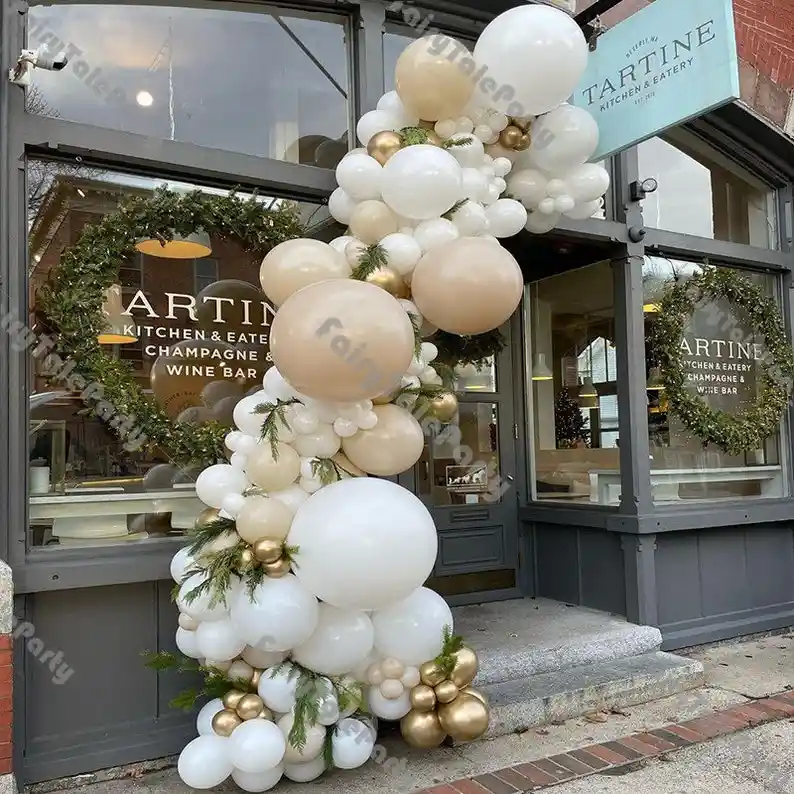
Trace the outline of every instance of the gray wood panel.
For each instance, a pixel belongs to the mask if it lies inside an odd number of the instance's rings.
[[[484,570],[490,570],[507,566],[505,547],[505,532],[503,526],[485,526],[439,532],[439,554],[434,575],[443,576],[458,573],[466,573]]]

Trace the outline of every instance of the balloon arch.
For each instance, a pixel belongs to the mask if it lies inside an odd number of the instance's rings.
[[[407,743],[424,748],[479,738],[489,728],[487,700],[470,686],[477,672],[477,657],[453,632],[453,615],[442,597],[423,586],[436,564],[437,535],[431,514],[414,494],[383,478],[409,470],[423,453],[423,424],[450,422],[441,403],[420,422],[420,397],[441,388],[432,336],[437,331],[468,337],[492,331],[510,318],[522,298],[523,278],[516,260],[498,241],[526,229],[536,234],[551,230],[563,215],[585,219],[599,210],[610,179],[601,165],[587,163],[599,143],[597,124],[587,112],[565,103],[584,73],[589,47],[574,20],[559,9],[537,5],[511,9],[488,24],[471,54],[464,45],[442,34],[419,39],[405,48],[396,65],[396,91],[386,94],[356,126],[361,147],[347,154],[335,169],[339,186],[328,201],[331,214],[349,230],[329,244],[303,238],[280,244],[265,257],[261,269],[262,290],[277,308],[269,343],[275,366],[265,375],[262,391],[242,399],[234,411],[236,429],[225,438],[230,460],[202,471],[195,488],[208,509],[197,524],[195,542],[175,555],[172,565],[180,614],[176,643],[183,655],[198,661],[216,695],[198,714],[198,737],[185,747],[177,764],[184,783],[201,790],[217,786],[230,776],[243,791],[264,792],[285,778],[306,783],[333,767],[352,770],[373,754],[379,720],[399,721]]]

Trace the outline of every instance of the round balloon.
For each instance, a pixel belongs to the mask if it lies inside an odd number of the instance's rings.
[[[229,619],[217,621],[202,621],[195,632],[198,648],[203,658],[222,661],[235,659],[241,652],[246,644],[240,637]]]
[[[191,788],[202,790],[213,788],[221,784],[232,772],[233,764],[229,756],[229,739],[214,735],[198,736],[184,747],[179,757],[178,764],[178,773],[183,782]]]
[[[273,248],[263,259],[260,270],[260,279],[262,288],[266,295],[276,306],[280,306],[289,297],[303,287],[322,281],[335,278],[344,279],[350,276],[351,270],[345,256],[326,243],[318,240],[301,238],[284,242]]]
[[[273,321],[271,332],[271,352],[281,374],[299,392],[315,399],[353,402],[374,397],[397,382],[410,365],[414,344],[414,331],[407,314],[393,297],[375,285],[352,279],[328,281],[308,286],[291,296],[282,306]]]
[[[326,770],[326,760],[322,755],[317,758],[307,763],[297,764],[292,764],[286,763],[284,769],[284,776],[293,782],[302,783],[310,782],[321,776]]]
[[[196,481],[196,495],[206,505],[219,509],[223,506],[223,501],[228,494],[241,493],[248,487],[248,480],[243,472],[228,464],[216,464],[202,471]]]
[[[274,768],[258,773],[246,772],[240,769],[234,769],[232,772],[232,780],[244,791],[259,794],[268,791],[277,785],[284,773],[284,765],[280,764]]]
[[[426,253],[417,265],[412,276],[412,297],[423,317],[432,324],[447,332],[463,335],[474,335],[484,333],[498,327],[508,320],[518,306],[523,292],[523,277],[517,261],[505,248],[486,239],[467,237],[446,243]]]
[[[372,478],[354,478],[333,483],[314,494],[298,509],[286,542],[300,548],[296,555],[296,575],[309,591],[325,602],[342,609],[365,610],[378,609],[406,597],[425,582],[434,567],[437,551],[437,535],[432,517],[420,500],[407,490],[390,481]]]
[[[225,708],[221,698],[215,698],[204,705],[199,712],[197,716],[197,730],[200,736],[209,735],[214,735],[212,724],[213,717]]]
[[[603,166],[594,163],[581,165],[567,173],[564,178],[570,196],[578,203],[595,201],[605,194],[609,187],[610,181],[609,174]]]
[[[279,500],[259,495],[246,497],[243,507],[236,517],[236,529],[241,538],[250,544],[255,543],[259,539],[267,537],[282,540],[286,538],[294,513]]]
[[[398,697],[393,699],[388,699],[384,697],[378,686],[371,686],[367,693],[367,700],[368,706],[372,714],[384,720],[395,721],[402,719],[412,708],[410,697],[410,693],[407,689]]]
[[[342,159],[336,167],[336,177],[338,185],[353,199],[361,201],[380,198],[380,180],[382,172],[382,167],[378,161],[371,157],[365,152],[350,154]]]
[[[257,774],[276,768],[283,760],[286,748],[286,741],[282,732],[274,723],[261,719],[253,719],[244,722],[236,727],[228,739],[228,756],[234,767],[248,773]]]
[[[255,452],[246,456],[245,473],[250,482],[267,491],[277,491],[282,490],[293,484],[300,474],[300,457],[293,447],[284,443],[276,443],[274,449],[267,440],[259,444]]]
[[[371,757],[374,747],[375,739],[368,725],[356,719],[348,718],[339,722],[332,737],[332,749],[334,766],[341,769],[355,769],[365,764]]]
[[[532,141],[528,155],[529,161],[538,168],[550,174],[561,174],[578,165],[585,163],[593,154],[598,146],[599,136],[598,124],[591,114],[584,109],[565,103],[537,119],[532,128]]]
[[[210,589],[201,586],[206,580],[206,575],[202,573],[196,573],[184,580],[180,586],[176,600],[177,606],[181,612],[199,621],[211,621],[222,620],[228,617],[228,606],[222,602],[213,603],[213,595]],[[187,597],[201,587],[199,594],[191,598]],[[231,599],[231,590],[226,597],[227,604]]]

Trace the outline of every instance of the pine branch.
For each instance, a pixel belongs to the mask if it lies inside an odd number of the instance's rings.
[[[186,711],[191,711],[195,708],[197,700],[201,696],[201,692],[194,689],[188,689],[180,693],[169,702],[170,708]]]
[[[399,132],[402,138],[403,142],[402,144],[403,148],[409,146],[427,144],[429,139],[428,130],[420,127],[407,127],[401,129]]]
[[[335,730],[335,726],[332,726],[327,729],[323,746],[323,758],[326,771],[330,771],[333,767],[333,738]]]
[[[471,137],[464,137],[460,138],[451,138],[444,141],[442,148],[446,149],[458,147],[467,145],[471,143],[472,139]]]
[[[185,595],[185,601],[189,604],[194,602],[197,598],[206,593],[210,594],[210,609],[220,604],[226,605],[226,599],[231,583],[231,577],[240,573],[242,565],[242,552],[248,548],[248,544],[241,540],[233,547],[221,550],[205,557],[201,564],[194,565],[186,574],[185,578],[195,575],[201,575],[203,580]]]
[[[316,458],[311,461],[311,466],[312,476],[326,486],[343,479],[343,471],[339,465],[330,458]]]
[[[453,671],[456,661],[454,654],[463,648],[463,637],[453,634],[451,626],[446,625],[443,630],[443,638],[442,651],[434,661],[441,671],[448,677]]]
[[[290,564],[293,568],[298,568],[299,566],[295,558],[299,553],[300,547],[296,545],[291,546],[284,544],[282,551],[282,555]]]
[[[194,528],[191,534],[193,541],[189,549],[189,553],[192,557],[198,555],[205,546],[227,533],[235,529],[235,521],[224,518],[217,518],[217,519],[200,527]]]
[[[454,368],[445,363],[435,360],[432,364],[438,375],[441,378],[443,387],[448,391],[454,391],[455,384],[457,379]]]
[[[357,682],[351,679],[344,681],[340,679],[332,680],[338,703],[340,712],[346,711],[355,706],[357,711],[363,705],[363,691],[361,685]]]
[[[181,583],[178,582],[173,585],[171,589],[170,596],[172,603],[176,603],[178,597],[181,589]]]
[[[421,354],[421,347],[423,341],[421,331],[421,324],[418,317],[414,314],[409,312],[408,315],[414,334],[414,350],[413,354],[415,358],[420,358]]]
[[[469,199],[465,198],[458,201],[446,212],[440,217],[447,220],[451,220],[457,211],[463,206],[468,203]]]
[[[264,403],[256,406],[254,413],[259,414],[268,414],[263,424],[261,434],[261,440],[266,441],[270,444],[271,452],[274,460],[278,461],[279,426],[279,422],[285,429],[289,429],[289,425],[286,419],[284,409],[288,406],[296,404],[302,404],[300,400],[296,398],[291,398],[287,400],[278,399],[275,403]]]
[[[369,246],[360,254],[357,265],[353,270],[351,277],[353,279],[364,281],[381,267],[387,267],[388,261],[385,250],[377,243]]]
[[[165,651],[153,652],[145,651],[141,654],[145,660],[144,664],[147,668],[158,671],[171,670],[178,669],[181,663],[179,657],[172,653]]]
[[[267,577],[264,569],[259,565],[255,565],[244,572],[244,579],[248,594],[252,597],[256,589]]]
[[[300,678],[296,691],[296,702],[293,713],[294,719],[288,737],[289,744],[300,752],[304,749],[307,739],[307,730],[317,724],[319,717],[319,708],[323,693],[319,684],[320,676],[302,667]]]

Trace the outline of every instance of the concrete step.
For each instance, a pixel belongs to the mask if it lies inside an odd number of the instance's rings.
[[[476,685],[488,695],[491,706],[491,726],[488,733],[491,737],[577,717],[587,713],[610,708],[621,708],[649,702],[701,686],[704,681],[704,668],[700,662],[656,651],[649,653],[558,670],[528,677],[482,685],[478,677]]]

